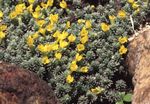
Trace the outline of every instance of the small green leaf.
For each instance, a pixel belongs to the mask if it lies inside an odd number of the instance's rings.
[[[119,94],[122,99],[125,95],[125,92],[120,92]]]
[[[117,102],[115,103],[117,104],[124,104],[123,101],[119,101]]]
[[[123,99],[126,103],[127,102],[131,102],[132,98],[132,94],[129,93],[127,94],[123,97]]]

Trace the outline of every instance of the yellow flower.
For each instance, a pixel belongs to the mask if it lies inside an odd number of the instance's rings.
[[[36,23],[39,24],[37,25],[41,27],[45,24],[45,20],[36,20]]]
[[[88,34],[88,32],[85,27],[83,27],[80,33],[81,37],[89,35]]]
[[[140,8],[137,8],[134,12],[134,14],[138,14],[140,12]]]
[[[134,0],[128,0],[128,2],[132,4],[133,2],[134,4]]]
[[[0,9],[0,18],[4,17],[3,16],[3,13]]]
[[[33,12],[32,15],[35,19],[38,19],[40,16],[41,15],[40,12]]]
[[[40,12],[42,8],[38,5],[35,9],[35,12]]]
[[[88,36],[85,36],[80,39],[80,40],[82,44],[85,44],[88,40]]]
[[[66,82],[70,84],[71,83],[74,81],[74,77],[70,75],[68,75],[66,79]]]
[[[119,37],[118,41],[122,44],[126,43],[127,41],[127,37]]]
[[[80,72],[87,73],[88,71],[88,67],[86,66],[82,67],[81,66]]]
[[[50,32],[51,31],[54,29],[54,25],[52,24],[50,24],[46,26],[46,30]]]
[[[60,3],[60,7],[64,9],[67,8],[67,4],[66,1],[62,0]]]
[[[23,4],[17,4],[15,8],[15,11],[18,15],[19,14],[23,13],[23,10],[26,9],[25,3],[21,3]]]
[[[37,47],[40,52],[45,53],[50,52],[52,48],[50,44],[43,45],[41,44],[39,45],[37,46],[39,47]]]
[[[63,30],[62,34],[61,34],[57,37],[59,41],[60,39],[60,41],[66,39],[68,35],[68,32],[64,31]]]
[[[53,6],[53,4],[54,0],[48,0],[47,3],[48,6]]]
[[[37,39],[39,36],[39,34],[38,33],[34,33],[32,36],[33,39]]]
[[[0,31],[0,39],[1,39],[5,38],[6,34],[4,32]]]
[[[41,28],[37,31],[43,35],[45,35],[46,30],[42,28]]]
[[[76,39],[76,35],[75,37],[72,33],[68,38],[69,42],[74,42]]]
[[[66,25],[66,29],[70,28],[70,23],[71,25],[70,21],[67,21]]]
[[[109,19],[112,20],[116,19],[117,18],[113,15],[109,15]]]
[[[73,73],[73,71],[77,71],[78,67],[78,64],[77,66],[76,61],[73,61],[70,66],[70,69]]]
[[[85,23],[85,20],[83,19],[78,19],[78,23],[81,24],[81,23]]]
[[[0,31],[5,31],[7,29],[7,25],[1,25],[0,27]]]
[[[87,20],[85,24],[86,28],[88,29],[92,27],[91,21],[89,20]]]
[[[55,36],[55,38],[59,37],[61,33],[60,32],[58,29],[53,35],[54,38]]]
[[[14,11],[10,13],[9,16],[10,19],[14,19],[18,14]]]
[[[121,46],[119,50],[119,52],[122,56],[122,54],[126,54],[127,50],[128,49],[124,47],[126,46],[122,45]]]
[[[101,29],[105,32],[109,31],[110,27],[109,25],[105,23],[101,23]]]
[[[132,5],[133,10],[134,9],[136,9],[140,6],[136,3],[138,2],[134,2]]]
[[[98,86],[99,87],[92,88],[91,91],[92,93],[97,95],[98,94],[99,94],[105,90],[105,89]]]
[[[59,45],[55,43],[52,45],[52,50],[58,50],[59,49]]]
[[[51,23],[57,23],[59,16],[58,18],[58,14],[50,14],[49,17],[49,21],[50,19]]]
[[[77,53],[75,57],[76,62],[77,61],[81,61],[83,57],[83,56],[78,53]]]
[[[60,60],[62,56],[62,54],[60,53],[55,53],[55,55],[56,59]]]
[[[35,1],[36,0],[28,0],[29,4],[33,4]]]
[[[64,47],[68,46],[68,42],[62,40],[62,41],[59,42],[61,48],[66,48]]]
[[[33,11],[33,4],[30,4],[27,8],[27,9],[31,14]]]
[[[41,44],[37,46],[37,49],[41,52],[47,52],[47,50],[44,46],[44,45]]]
[[[114,15],[109,15],[109,19],[111,23],[115,23],[114,22],[116,18]]]
[[[120,10],[118,13],[118,17],[123,19],[124,18],[126,17],[126,12],[124,10]]]
[[[77,47],[77,49],[79,52],[85,50],[85,46],[82,44],[78,44]]]
[[[50,62],[49,58],[47,56],[43,56],[45,57],[42,57],[42,62],[45,66],[45,64],[49,64]]]
[[[48,53],[49,52],[53,49],[53,44],[46,43],[45,46],[45,47]]]
[[[48,7],[48,5],[43,2],[41,4],[42,8],[43,8],[47,9]]]
[[[34,39],[30,36],[28,36],[27,41],[27,45],[30,47],[32,47],[34,42]]]

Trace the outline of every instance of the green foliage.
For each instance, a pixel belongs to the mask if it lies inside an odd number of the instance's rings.
[[[124,104],[125,102],[129,102],[128,103],[132,101],[132,94],[130,93],[121,92],[119,93],[120,99],[120,100],[115,103],[118,104]]]
[[[123,89],[127,88],[126,82],[121,78],[116,81],[114,81],[115,74],[121,72],[125,72],[121,63],[123,59],[124,55],[120,55],[119,50],[121,45],[118,41],[118,38],[124,36],[128,37],[134,30],[133,26],[139,26],[145,17],[147,8],[146,6],[142,6],[143,2],[140,0],[137,1],[140,6],[140,10],[137,14],[136,12],[126,0],[121,0],[121,9],[125,10],[127,14],[126,19],[121,19],[117,17],[118,10],[117,10],[115,5],[114,0],[110,0],[110,2],[104,6],[100,5],[93,7],[87,3],[88,4],[81,5],[81,0],[67,0],[68,8],[64,9],[60,8],[59,5],[60,0],[55,1],[53,6],[41,10],[42,15],[39,18],[45,21],[43,28],[46,28],[47,24],[50,22],[48,16],[51,14],[59,14],[59,19],[57,23],[53,26],[55,28],[51,31],[46,31],[44,37],[39,31],[42,27],[38,25],[37,21],[28,10],[24,10],[23,13],[19,14],[16,18],[10,19],[9,14],[13,11],[15,7],[19,2],[15,2],[10,0],[4,0],[0,2],[0,7],[4,14],[2,21],[8,27],[6,31],[7,34],[5,39],[3,39],[0,45],[0,60],[13,63],[37,73],[40,77],[47,81],[53,88],[57,96],[63,104],[68,104],[75,103],[79,104],[98,103],[102,103],[105,99],[110,103],[118,101],[118,93]],[[74,34],[76,38],[75,42],[71,43],[65,48],[61,48],[56,51],[54,51],[47,53],[41,53],[38,49],[38,44],[54,43],[55,41],[53,34],[58,30],[62,32],[65,30],[69,34]],[[85,58],[77,63],[79,67],[76,72],[71,72],[69,68],[71,63],[78,52],[76,47],[80,42],[80,33],[82,29],[85,25],[85,23],[78,24],[78,19],[91,20],[92,27],[88,31],[88,41],[85,45],[85,50],[79,53]],[[37,32],[38,32],[39,37],[35,40],[33,47],[29,47],[27,43],[27,37]],[[102,30],[100,24],[104,22],[110,25],[109,31],[105,32]],[[50,63],[44,64],[41,62],[43,56],[47,55],[51,59]],[[124,102],[124,101],[129,102],[130,94],[124,94],[119,101]],[[98,86],[101,88],[106,89],[98,94],[96,94],[91,90]],[[73,83],[67,83],[66,80],[67,75],[71,73],[74,78]],[[83,66],[88,66],[88,73],[82,73],[78,71]],[[61,52],[62,56],[60,60],[55,59],[55,52]],[[113,15],[117,18],[113,24],[109,19],[109,15]],[[66,29],[66,22],[68,21],[72,22],[70,28]],[[40,4],[38,2],[34,3],[34,7],[36,7]],[[130,16],[134,20],[133,24],[131,23]],[[30,4],[26,2],[26,7]],[[118,102],[118,104],[123,104],[121,103]],[[42,14],[44,17],[43,19]]]

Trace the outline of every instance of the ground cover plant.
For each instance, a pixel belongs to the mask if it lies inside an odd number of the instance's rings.
[[[127,79],[129,76],[122,63],[128,50],[127,48],[128,38],[142,23],[148,10],[148,0],[109,0],[106,2],[99,0],[96,4],[87,0],[38,0],[13,0],[0,0],[0,60],[16,64],[26,69],[28,69],[38,74],[43,79],[52,86],[61,103],[66,104],[96,104],[103,103],[112,104],[121,100],[123,103],[120,93],[128,93],[131,89],[131,82]]]

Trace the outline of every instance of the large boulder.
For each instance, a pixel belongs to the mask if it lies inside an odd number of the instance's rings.
[[[58,101],[54,95],[54,93],[50,87],[46,82],[42,80],[34,73],[27,70],[22,69],[13,65],[8,64],[6,63],[0,62],[0,104],[58,104]]]
[[[132,104],[150,104],[150,28],[147,28],[147,29],[139,33],[139,35],[134,38],[129,44],[129,51],[128,53],[126,62],[127,62],[129,72],[133,75],[134,91],[132,102]]]

